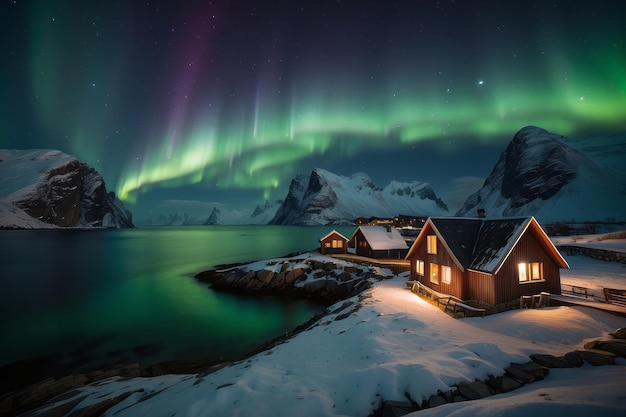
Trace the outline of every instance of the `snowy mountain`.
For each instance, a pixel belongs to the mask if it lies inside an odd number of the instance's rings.
[[[246,225],[267,224],[274,216],[282,201],[266,201],[264,205],[257,205],[254,210],[246,209],[230,210],[224,207],[214,206],[209,215],[193,214],[185,212],[175,212],[167,214],[160,214],[156,217],[141,222],[141,225],[150,226],[177,226],[200,225]]]
[[[208,225],[246,225],[267,224],[275,215],[281,203],[281,201],[272,202],[267,200],[264,206],[257,205],[257,207],[252,211],[247,209],[239,210],[227,210],[223,208],[215,207],[210,215],[203,224]]]
[[[299,174],[293,179],[287,196],[270,224],[324,225],[331,224],[352,224],[357,217],[372,217],[390,218],[400,214],[426,216],[449,215],[448,210],[444,202],[439,199],[428,184],[416,181],[405,183],[393,181],[383,189],[378,188],[366,174],[358,173],[348,178],[334,174],[316,167],[309,176]]]
[[[578,221],[624,221],[626,214],[623,209],[626,204],[626,177],[623,171],[616,170],[619,164],[623,167],[623,158],[626,147],[624,137],[613,137],[613,154],[621,155],[621,163],[616,165],[615,160],[597,147],[590,147],[590,142],[581,140],[573,141],[538,127],[528,126],[517,132],[507,148],[502,154],[481,189],[469,197],[456,216],[474,216],[479,208],[485,209],[487,217],[524,216],[533,215],[541,222]]]
[[[133,227],[132,215],[115,196],[113,192],[108,192],[103,178],[96,170],[72,156],[56,150],[0,150],[0,228],[18,228],[94,227],[117,228]]]

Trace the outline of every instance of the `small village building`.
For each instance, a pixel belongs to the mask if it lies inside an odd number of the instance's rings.
[[[569,267],[566,261],[556,248],[534,217],[525,218],[492,219],[480,218],[429,218],[407,254],[411,267],[411,280],[416,281],[437,292],[451,295],[460,299],[473,301],[500,311],[519,305],[520,297],[536,295],[542,293],[561,294],[560,269]]]
[[[397,229],[389,224],[384,226],[359,226],[353,234],[350,239],[349,245],[353,250],[356,255],[373,258],[390,258],[401,259],[405,257],[409,248],[406,242]]]
[[[348,243],[349,239],[340,233],[335,230],[333,230],[320,239],[320,250],[321,254],[343,254],[347,253],[348,249]]]

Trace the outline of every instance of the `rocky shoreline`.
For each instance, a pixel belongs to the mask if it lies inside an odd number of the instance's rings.
[[[375,268],[358,265],[339,260],[324,260],[320,257],[316,257],[311,253],[289,255],[264,264],[254,263],[239,265],[224,265],[212,270],[201,272],[194,277],[198,280],[209,284],[212,289],[219,291],[235,292],[240,294],[269,295],[280,297],[297,297],[310,299],[317,302],[329,304],[348,298],[361,292],[370,286],[374,282],[386,278],[377,273]]]

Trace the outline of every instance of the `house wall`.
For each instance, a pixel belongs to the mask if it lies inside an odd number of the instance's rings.
[[[451,295],[463,299],[466,291],[462,271],[456,264],[449,253],[437,238],[437,255],[427,254],[427,239],[424,239],[412,255],[410,259],[411,265],[411,279],[419,281],[426,286],[436,291]],[[441,272],[440,270],[439,284],[432,283],[430,280],[431,272],[431,263],[434,263],[451,267],[451,280],[450,284],[446,284],[441,281]],[[424,260],[424,276],[416,274],[415,264],[417,259]]]
[[[338,254],[347,253],[348,241],[342,237],[337,234],[333,233],[324,239],[320,241],[320,250],[321,254]],[[333,248],[332,246],[333,240],[340,240],[344,243],[341,248]],[[326,243],[330,243],[330,247],[326,247]]]
[[[355,253],[360,256],[372,257],[372,250],[369,244],[366,240],[361,230],[359,228],[351,238],[350,243],[350,247],[355,247]]]
[[[527,231],[522,237],[494,278],[494,300],[493,304],[497,305],[509,301],[519,299],[520,296],[538,294],[543,291],[553,294],[561,294],[560,275],[560,270],[558,266],[533,234],[531,231]],[[543,262],[543,274],[544,280],[535,282],[519,283],[518,266],[520,262]]]
[[[496,305],[496,300],[494,282],[494,276],[490,274],[469,270],[465,273],[467,274],[466,283],[467,288],[465,300],[478,300],[492,305]]]

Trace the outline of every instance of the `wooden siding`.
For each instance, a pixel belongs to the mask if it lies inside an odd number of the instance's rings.
[[[494,288],[494,276],[491,274],[468,270],[466,273],[466,284],[467,288],[465,300],[478,300],[495,306],[496,302]]]
[[[526,231],[513,250],[494,278],[494,304],[498,304],[517,299],[523,295],[529,295],[538,294],[543,291],[553,294],[561,294],[560,277],[560,269],[553,259],[530,229]],[[518,264],[523,262],[525,263],[536,262],[543,262],[543,280],[534,282],[520,283],[518,273]]]
[[[416,247],[410,257],[411,269],[411,279],[419,281],[426,286],[436,291],[451,295],[463,299],[465,291],[463,272],[455,263],[450,253],[446,251],[445,247],[437,237],[437,255],[427,254],[427,239],[423,239],[418,247]],[[430,280],[431,270],[430,263],[451,267],[451,280],[450,284],[446,284],[441,281],[441,267],[439,270],[439,284],[432,283]],[[418,259],[424,261],[424,275],[420,276],[416,273],[415,266]]]
[[[351,238],[349,245],[354,248],[357,255],[367,257],[372,257],[372,249],[361,230],[357,228],[357,230]]]
[[[321,254],[343,254],[347,253],[348,244],[348,240],[336,233],[330,234],[320,241],[320,250]],[[342,241],[342,247],[338,248],[333,248],[332,246],[333,240],[338,240]],[[326,243],[330,243],[330,247],[326,247]]]

